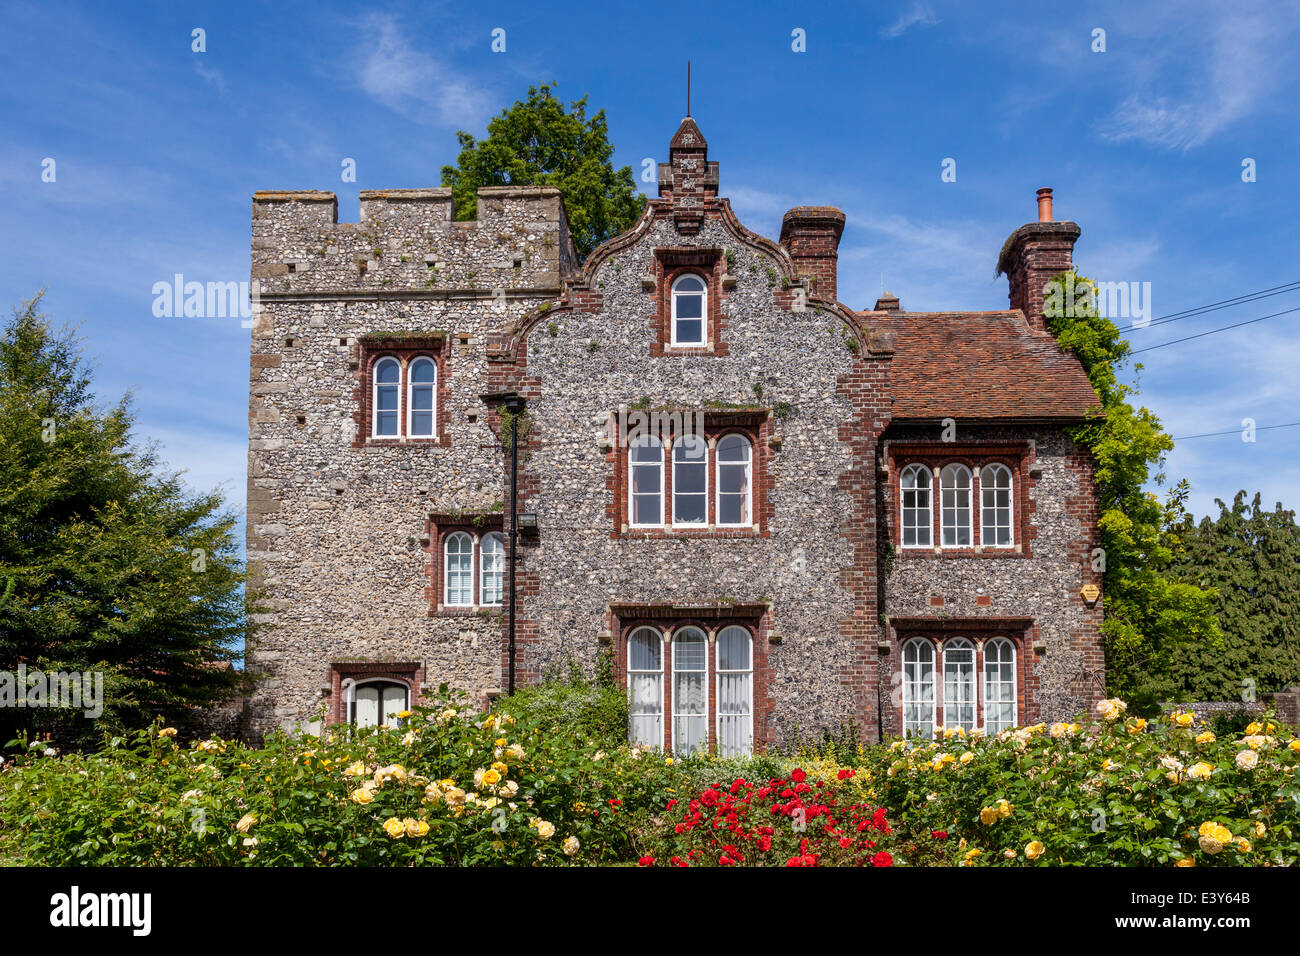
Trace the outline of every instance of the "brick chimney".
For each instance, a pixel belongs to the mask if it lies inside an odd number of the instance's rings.
[[[837,208],[826,206],[803,206],[790,209],[783,218],[779,243],[791,254],[798,275],[813,277],[812,295],[833,302],[837,302],[837,251],[846,219],[845,214]]]
[[[1044,187],[1037,191],[1038,221],[1024,225],[1011,234],[1003,245],[997,264],[997,275],[1007,274],[1009,282],[1009,308],[1023,311],[1031,328],[1046,333],[1047,325],[1043,310],[1045,296],[1044,287],[1056,274],[1073,269],[1073,248],[1082,231],[1076,222],[1069,221],[1058,222],[1053,219],[1052,189]]]

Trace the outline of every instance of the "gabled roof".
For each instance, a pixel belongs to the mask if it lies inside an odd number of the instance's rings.
[[[892,335],[894,353],[890,378],[894,420],[928,420],[942,418],[989,420],[1026,419],[1080,420],[1100,406],[1096,395],[1075,355],[1061,349],[1053,336],[1031,330],[1021,311],[959,312],[872,312],[860,313],[864,326],[888,330]]]

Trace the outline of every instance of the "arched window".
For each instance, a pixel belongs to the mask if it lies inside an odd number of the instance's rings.
[[[752,636],[746,628],[734,625],[722,629],[717,638],[717,747],[719,756],[738,756],[752,754],[753,718],[753,673]]]
[[[972,545],[971,534],[971,473],[964,465],[950,464],[943,468],[940,476],[942,531],[942,544],[946,547],[968,547]]]
[[[383,725],[396,726],[401,720],[395,715],[409,708],[409,688],[404,684],[383,680],[367,680],[351,685],[347,720],[359,727],[366,727]]]
[[[685,755],[708,749],[708,671],[707,656],[708,642],[703,632],[693,627],[684,627],[675,634],[672,643],[673,695],[672,699],[673,719],[673,752]]]
[[[1017,724],[1016,666],[1014,644],[1005,638],[997,637],[986,642],[983,649],[984,661],[984,724],[988,734],[995,734],[1013,727]]]
[[[659,631],[650,627],[639,627],[629,635],[627,647],[627,683],[629,696],[630,736],[632,743],[662,749],[664,740],[663,729],[663,715],[664,705],[662,637]]]
[[[905,644],[902,651],[903,667],[902,683],[903,697],[903,736],[918,736],[933,737],[935,721],[935,699],[934,646],[930,641],[916,637]]]
[[[922,465],[914,464],[905,467],[900,476],[901,525],[902,547],[930,547],[932,538],[931,486],[932,482],[930,469]]]
[[[935,736],[935,646],[921,637],[915,637],[902,646],[902,735],[930,737]]]
[[[970,640],[963,638],[955,638],[944,642],[942,649],[944,680],[943,727],[961,727],[968,731],[976,729],[976,648]]]
[[[411,363],[408,373],[408,436],[413,437],[433,437],[435,433],[436,364],[430,358],[420,357]]]
[[[707,286],[700,276],[688,273],[679,277],[672,285],[671,304],[671,345],[696,346],[703,345],[705,341],[705,317],[707,313]]]
[[[485,606],[502,605],[503,579],[505,562],[504,539],[502,533],[492,532],[483,537],[480,544],[480,604]]]
[[[401,370],[398,361],[391,357],[385,357],[376,362],[373,371],[373,434],[377,437],[397,437],[399,433],[399,397]]]
[[[445,585],[444,604],[448,606],[471,606],[473,602],[473,541],[469,534],[462,532],[456,532],[447,537],[445,543]]]
[[[708,445],[702,436],[687,433],[675,441],[673,447],[673,524],[705,524],[707,520],[708,482]]]
[[[729,434],[718,440],[716,448],[717,466],[717,524],[722,525],[748,525],[752,524],[751,511],[751,494],[752,454],[750,442],[743,436],[736,434]]]
[[[629,479],[630,525],[635,526],[659,526],[663,524],[663,447],[658,437],[643,435],[631,442],[629,448]]]
[[[984,467],[980,472],[981,506],[981,545],[988,547],[1010,547],[1014,544],[1013,535],[1012,478],[1010,470],[1002,464],[992,464]]]

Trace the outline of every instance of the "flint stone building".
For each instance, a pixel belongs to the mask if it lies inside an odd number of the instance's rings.
[[[1039,190],[1039,219],[1012,232],[996,262],[1011,284],[1007,311],[910,313],[888,292],[870,310],[854,311],[837,299],[837,248],[846,217],[835,207],[791,208],[776,242],[745,229],[718,191],[719,171],[694,120],[684,119],[658,172],[658,191],[635,226],[578,262],[556,188],[480,188],[476,221],[453,222],[450,189],[363,190],[360,223],[339,223],[333,192],[257,192],[252,207],[252,277],[261,287],[252,329],[247,543],[250,587],[265,596],[247,665],[262,678],[248,711],[253,732],[325,721],[383,722],[445,682],[486,703],[509,686],[510,431],[519,433],[514,680],[522,685],[576,662],[592,673],[605,658],[631,695],[633,739],[676,750],[748,751],[851,724],[864,739],[958,725],[989,730],[1072,715],[1103,695],[1097,508],[1091,456],[1066,435],[1098,405],[1077,359],[1061,350],[1043,320],[1044,283],[1071,264],[1078,225],[1052,220],[1050,190]]]

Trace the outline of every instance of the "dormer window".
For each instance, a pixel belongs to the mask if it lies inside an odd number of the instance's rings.
[[[703,346],[705,342],[705,320],[707,305],[707,285],[701,277],[693,273],[686,273],[678,278],[672,285],[671,345],[676,346]]]

